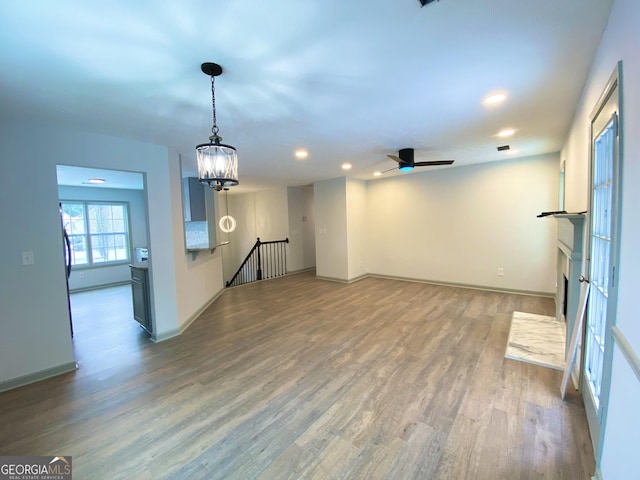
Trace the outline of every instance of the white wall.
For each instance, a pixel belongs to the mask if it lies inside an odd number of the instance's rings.
[[[309,186],[288,187],[287,191],[288,199],[289,233],[288,237],[290,241],[288,250],[287,267],[289,272],[295,272],[315,266],[315,235],[313,205],[313,187]]]
[[[199,251],[195,257],[190,253],[185,254],[186,247],[183,196],[180,188],[180,200],[179,209],[174,206],[174,210],[179,210],[180,220],[180,227],[174,231],[174,240],[176,244],[176,281],[179,325],[179,329],[183,330],[202,313],[203,309],[209,305],[224,289],[223,270],[223,247],[217,247],[213,253],[207,250]],[[224,200],[224,196],[219,196],[215,191],[207,187],[204,192],[206,214],[209,222],[213,222],[214,228],[209,228],[209,245],[216,245],[226,239],[220,236],[224,234],[219,229],[217,222],[219,216],[220,200]],[[174,175],[182,176],[181,170],[176,172],[177,161],[171,161],[170,166]],[[179,156],[169,154],[175,160]],[[182,187],[182,179],[179,186]]]
[[[640,199],[640,135],[640,39],[638,32],[640,21],[640,3],[636,0],[615,0],[608,24],[587,82],[571,129],[562,153],[567,169],[567,209],[586,209],[588,204],[589,116],[619,59],[623,61],[622,88],[622,132],[623,136],[621,228],[620,263],[618,270],[618,303],[616,325],[637,355],[640,351],[640,319],[637,296],[640,289],[637,273],[640,269],[640,216],[637,211]],[[640,471],[640,458],[637,454],[637,437],[640,430],[640,417],[637,400],[640,390],[639,383],[618,345],[614,345],[614,352],[609,405],[607,411],[602,456],[599,466],[604,479],[609,480],[628,478]]]
[[[348,280],[352,280],[362,276],[368,273],[366,261],[367,257],[368,244],[367,229],[367,185],[365,181],[353,179],[347,179],[346,184],[346,206],[347,228],[348,272]]]
[[[640,396],[640,383],[617,345],[614,350],[611,388],[602,458],[599,466],[604,480],[612,480],[636,478],[640,469],[640,457],[638,453],[638,433],[640,429],[640,422],[638,410],[638,400]]]
[[[289,233],[289,222],[287,192],[287,187],[282,187],[258,191],[253,194],[255,199],[255,210],[256,232],[261,241],[269,241],[282,240],[288,237]]]
[[[233,194],[224,199],[224,195],[219,195],[220,201],[218,203],[221,209],[225,208],[224,213],[226,215],[226,203],[228,200],[228,213],[235,218],[237,223],[236,229],[232,232],[227,234],[222,233],[220,238],[226,240],[230,241],[230,244],[221,248],[224,264],[224,275],[225,281],[229,281],[239,267],[241,263],[257,240],[255,213],[255,199],[253,194]]]
[[[169,155],[166,148],[118,138],[11,121],[2,123],[3,140],[0,144],[0,199],[5,206],[2,210],[2,224],[11,226],[11,235],[0,235],[0,272],[1,288],[0,382],[14,381],[19,377],[35,375],[48,369],[74,361],[70,335],[58,203],[56,164],[145,172],[148,201],[149,239],[154,327],[160,337],[175,334],[193,313],[221,290],[220,258],[191,260],[184,252],[182,206],[178,155]],[[34,251],[35,265],[21,266],[21,251]]]
[[[298,271],[304,269],[304,255],[303,220],[304,214],[303,192],[300,187],[287,187],[289,226],[290,230],[288,236],[290,241],[288,247],[287,267],[290,272]]]
[[[237,220],[237,229],[229,234],[219,233],[222,241],[229,239],[230,245],[222,247],[222,253],[224,257],[224,276],[226,281],[230,280],[259,237],[263,241],[283,240],[289,236],[289,205],[286,186],[244,194],[233,194],[228,196],[229,214]],[[224,195],[219,195],[219,207],[226,215],[226,207]]]
[[[34,143],[33,132],[19,129],[12,125],[0,125],[3,131],[0,146],[0,201],[4,207],[0,210],[0,218],[3,229],[0,239],[0,306],[0,383],[74,362],[70,331],[63,254],[63,243],[60,223],[55,162],[49,160],[36,148],[24,148]],[[37,143],[50,154],[55,154],[55,149],[48,146],[51,137],[42,137],[43,132],[38,129]],[[33,251],[35,265],[21,266],[21,251]],[[37,182],[33,181],[37,171]]]
[[[147,233],[146,202],[144,190],[119,189],[107,188],[60,186],[58,189],[59,200],[105,201],[128,202],[131,250],[131,261],[135,260],[133,248],[138,247],[147,247]],[[123,265],[109,266],[99,266],[95,268],[74,268],[69,279],[69,285],[71,290],[90,288],[130,281],[130,270],[128,263]]]
[[[316,263],[315,234],[316,230],[315,225],[314,194],[313,186],[302,187],[302,199],[304,206],[304,212],[305,218],[303,222],[303,268],[307,269],[315,267]]]
[[[316,275],[320,277],[342,280],[349,280],[348,261],[348,255],[346,197],[346,178],[337,178],[314,183],[314,205],[316,232]]]
[[[368,182],[369,273],[458,284],[552,294],[555,290],[557,245],[556,222],[552,219],[535,217],[542,211],[556,210],[559,175],[559,160],[556,154],[416,173]],[[504,277],[497,276],[497,268],[504,268]]]
[[[237,229],[228,235],[219,231],[219,239],[228,240],[232,243],[222,248],[225,280],[229,281],[259,237],[262,241],[281,240],[289,238],[290,242],[287,248],[287,271],[292,272],[315,267],[315,241],[313,199],[313,186],[296,187],[277,188],[244,194],[233,194],[228,196],[229,214],[237,219]],[[219,201],[221,216],[226,213],[224,196],[221,196]]]
[[[176,308],[174,321],[178,326],[177,330],[163,329],[167,337],[177,334],[200,313],[203,307],[207,305],[221,293],[224,287],[222,269],[222,261],[220,249],[216,249],[214,253],[200,252],[195,259],[185,251],[184,213],[183,209],[182,180],[179,157],[176,152],[170,150],[168,162],[169,189],[163,193],[163,200],[170,202],[161,204],[165,209],[159,223],[152,221],[152,206],[155,207],[152,194],[153,180],[147,173],[147,186],[149,209],[150,239],[150,259],[154,284],[154,294],[166,295],[176,304],[167,308]],[[164,254],[157,251],[156,243],[165,241],[165,237],[172,242],[172,255],[167,252],[167,258],[157,258]],[[155,282],[158,278],[167,286],[167,290],[156,291]],[[162,308],[161,299],[155,299],[156,316],[160,316],[157,309]],[[162,272],[157,272],[158,260],[167,269]],[[172,265],[166,264],[167,259]]]
[[[207,306],[221,293],[224,288],[222,264],[222,247],[218,247],[213,253],[206,251],[199,252],[194,260],[191,254],[185,255],[181,251],[177,258],[175,282],[178,311],[178,330],[183,329],[202,312],[203,307]],[[173,335],[179,332],[168,332]]]

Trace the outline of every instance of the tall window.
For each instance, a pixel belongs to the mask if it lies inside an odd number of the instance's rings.
[[[595,408],[599,410],[605,348],[605,340],[610,279],[611,260],[613,192],[616,130],[616,117],[614,117],[595,140],[593,160],[593,177],[591,243],[590,274],[591,287],[589,297],[586,334],[585,374],[592,394]]]
[[[120,263],[129,261],[130,255],[130,247],[128,223],[128,209],[126,203],[119,203],[87,202],[75,201],[71,202],[61,201],[63,223],[71,243],[72,266],[87,266],[114,263]]]

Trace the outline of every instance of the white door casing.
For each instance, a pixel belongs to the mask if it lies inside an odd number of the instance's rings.
[[[598,458],[605,416],[611,372],[612,348],[612,327],[615,322],[617,249],[618,235],[620,156],[619,65],[602,95],[591,118],[590,179],[590,203],[588,215],[588,245],[585,271],[591,284],[589,295],[583,343],[584,347],[582,361],[581,390],[584,400],[593,446]]]

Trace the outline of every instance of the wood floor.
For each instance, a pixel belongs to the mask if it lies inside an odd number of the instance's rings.
[[[153,345],[132,320],[101,334],[102,317],[112,309],[101,307],[76,320],[76,346],[81,368],[76,372],[0,394],[0,455],[71,455],[76,479],[479,479],[589,479],[595,467],[581,398],[573,394],[563,403],[558,395],[562,372],[503,358],[513,310],[553,316],[555,310],[552,299],[370,278],[349,285],[316,280],[311,272],[227,290],[181,337]]]

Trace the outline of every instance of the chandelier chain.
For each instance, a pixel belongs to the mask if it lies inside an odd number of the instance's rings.
[[[218,131],[219,131],[217,124],[216,110],[215,103],[215,76],[211,74],[211,80],[212,102],[212,113],[213,121],[212,134],[216,136],[218,135]]]

